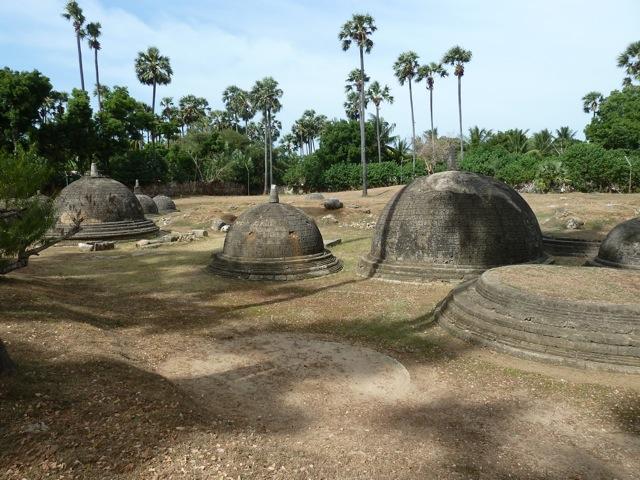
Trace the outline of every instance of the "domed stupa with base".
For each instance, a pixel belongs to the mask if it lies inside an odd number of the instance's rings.
[[[546,263],[551,260],[543,251],[542,234],[536,217],[524,199],[512,188],[490,177],[462,171],[448,171],[418,178],[400,190],[388,203],[382,212],[376,225],[370,253],[361,259],[358,267],[360,275],[402,281],[461,280],[478,275],[488,269],[499,266],[522,263]]]
[[[598,254],[590,263],[591,265],[607,267],[634,269],[640,270],[640,217],[623,222],[613,228],[601,244]]]
[[[141,188],[137,179],[136,178],[134,189],[134,193],[136,197],[140,203],[142,207],[144,214],[158,214],[158,208],[155,202],[150,196],[143,194]]]
[[[152,199],[155,204],[158,212],[163,213],[177,211],[177,207],[171,198],[165,195],[157,195]]]
[[[102,240],[135,238],[153,235],[159,230],[158,226],[150,220],[146,219],[139,201],[133,193],[123,184],[98,173],[97,166],[93,163],[89,174],[73,182],[63,189],[55,201],[55,206],[58,219],[55,227],[56,233],[65,233],[74,226],[74,218],[82,218],[81,230],[72,237],[73,239],[92,240]]]
[[[230,228],[227,234],[222,252],[216,253],[210,266],[212,272],[220,276],[252,280],[291,280],[315,277],[337,272],[342,269],[342,263],[324,247],[323,238],[314,220],[299,209],[290,205],[279,203],[277,190],[272,187],[269,203],[258,205],[241,214]]]

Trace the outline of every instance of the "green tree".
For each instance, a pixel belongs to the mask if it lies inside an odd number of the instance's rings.
[[[186,127],[187,131],[194,125],[202,119],[206,118],[209,107],[208,101],[203,97],[198,97],[192,94],[188,94],[180,98],[179,103],[179,113],[182,124],[184,135],[184,127]]]
[[[472,53],[470,50],[466,50],[459,46],[454,46],[445,53],[442,60],[442,63],[450,65],[454,67],[454,74],[457,78],[458,88],[458,101],[459,121],[460,143],[461,160],[464,157],[464,143],[462,123],[461,91],[461,79],[465,72],[465,64],[471,61]]]
[[[432,155],[434,159],[436,155],[436,130],[434,126],[433,115],[433,93],[435,81],[435,77],[438,76],[441,78],[448,76],[448,73],[441,63],[431,62],[431,63],[424,65],[418,67],[416,82],[421,82],[424,78],[426,87],[429,93],[429,107],[430,115]]]
[[[475,126],[469,129],[469,147],[477,147],[485,143],[490,140],[493,135],[493,131],[489,129],[482,128]]]
[[[224,90],[222,94],[222,99],[228,112],[234,121],[234,129],[237,131],[243,105],[241,98],[243,95],[243,90],[233,84]]]
[[[71,22],[73,26],[76,38],[78,58],[81,82],[81,89],[85,90],[84,74],[83,69],[81,46],[81,39],[85,37],[86,35],[84,28],[85,17],[81,8],[75,0],[69,0],[65,6],[65,10],[62,14],[63,17]]]
[[[378,163],[382,161],[380,134],[380,107],[383,102],[391,104],[394,102],[394,98],[390,93],[390,89],[386,84],[383,88],[378,81],[374,81],[367,91],[367,98],[375,105],[376,111],[375,117],[376,119],[376,136],[378,151]]]
[[[558,154],[562,154],[569,146],[577,142],[575,138],[576,134],[577,133],[567,126],[563,126],[556,130],[553,144]]]
[[[343,25],[338,35],[343,51],[347,51],[351,47],[352,43],[356,44],[359,50],[360,66],[360,74],[362,79],[366,78],[364,66],[364,53],[370,53],[373,47],[372,34],[378,29],[375,25],[373,17],[368,14],[354,14],[350,20]],[[359,93],[360,106],[359,111],[360,139],[360,145],[362,172],[362,184],[363,186],[362,195],[367,197],[367,172],[365,134],[365,90],[363,87]]]
[[[610,149],[620,148],[630,150],[640,149],[640,86],[630,85],[620,91],[616,90],[603,100],[599,108],[599,112],[585,129],[586,138],[591,142],[601,145],[605,148]]]
[[[534,133],[530,139],[531,152],[534,152],[544,157],[550,155],[554,153],[553,148],[554,137],[548,129],[544,129],[540,131],[535,133]]]
[[[412,51],[408,51],[400,54],[393,66],[394,73],[401,86],[408,82],[411,112],[412,140],[412,158],[414,175],[415,175],[416,153],[416,143],[415,126],[413,102],[412,91],[412,79],[417,76],[418,62],[418,55]]]
[[[603,99],[603,95],[599,92],[595,91],[591,91],[582,97],[583,107],[583,111],[586,113],[591,113],[594,117],[598,111],[599,106]]]
[[[96,91],[98,99],[99,108],[102,109],[101,92],[101,87],[99,77],[98,52],[101,48],[101,44],[99,40],[101,33],[101,24],[98,22],[93,22],[86,25],[86,32],[88,36],[88,43],[90,48],[94,50],[94,59],[96,79]]]
[[[623,68],[627,76],[623,80],[623,85],[627,86],[631,85],[633,80],[640,81],[640,41],[631,43],[618,57],[617,62],[618,67]]]
[[[261,80],[257,81],[251,92],[252,103],[259,110],[263,112],[263,121],[265,125],[265,133],[264,137],[265,143],[265,166],[264,189],[264,194],[268,194],[269,188],[273,181],[273,140],[272,129],[273,125],[272,118],[273,114],[279,111],[282,106],[280,100],[283,94],[282,88],[280,89],[276,80],[271,77],[266,77]]]
[[[153,90],[151,108],[153,114],[155,114],[155,109],[156,89],[157,85],[166,85],[170,83],[173,72],[170,63],[169,57],[161,55],[157,47],[149,47],[146,52],[140,51],[135,61],[135,69],[138,80],[145,85],[152,85]]]

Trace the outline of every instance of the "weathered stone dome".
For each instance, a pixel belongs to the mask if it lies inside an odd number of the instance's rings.
[[[140,203],[144,214],[158,214],[158,208],[156,204],[152,198],[144,194],[135,194],[136,197]]]
[[[170,197],[163,195],[158,195],[153,198],[153,200],[157,207],[158,212],[163,213],[161,212],[175,211],[177,210],[176,205]]]
[[[324,246],[322,236],[314,220],[299,209],[290,205],[278,203],[277,198],[269,203],[258,205],[241,214],[230,228],[225,239],[223,251],[215,254],[210,269],[218,275],[252,280],[288,280],[320,276],[339,271],[343,265]]]
[[[72,237],[78,239],[99,239],[130,238],[149,235],[159,230],[155,223],[146,219],[139,201],[131,191],[123,184],[107,177],[99,176],[95,170],[93,176],[85,176],[73,182],[63,189],[55,201],[55,205],[58,218],[55,229],[59,232],[67,232],[73,225],[72,219],[78,214],[82,219],[81,230]]]
[[[640,269],[640,217],[623,222],[613,228],[601,244],[597,257],[593,260],[592,264],[608,267],[635,269]]]
[[[489,177],[467,172],[447,171],[416,179],[397,193],[388,203],[381,214],[376,225],[370,253],[361,259],[358,270],[362,275],[409,281],[458,280],[477,275],[487,269],[503,265],[531,262],[546,262],[549,258],[543,251],[541,231],[535,215],[522,197],[507,185]]]

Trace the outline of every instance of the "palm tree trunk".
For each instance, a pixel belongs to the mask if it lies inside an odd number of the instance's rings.
[[[98,50],[94,48],[94,58],[96,77],[96,88],[99,106],[99,110],[102,110],[101,92],[100,85],[99,75],[98,58]]]
[[[458,76],[458,97],[459,119],[460,142],[460,150],[461,156],[460,161],[462,161],[464,153],[463,142],[462,118],[461,101],[461,76]]]
[[[368,193],[367,190],[367,168],[365,148],[366,148],[365,133],[365,125],[364,110],[365,112],[364,104],[365,100],[364,95],[364,81],[365,77],[364,68],[364,57],[363,48],[361,45],[359,50],[360,58],[360,65],[362,84],[360,90],[360,132],[361,140],[360,144],[361,152],[362,178],[363,185],[362,196],[366,197]]]
[[[377,139],[378,157],[378,161],[380,164],[381,160],[381,152],[380,131],[379,110],[379,105],[376,105],[376,129]]]
[[[267,112],[267,128],[269,144],[269,186],[273,185],[273,158],[272,145],[271,122],[271,114],[269,109]]]
[[[250,194],[250,173],[248,169],[247,170],[247,196],[251,195]]]
[[[413,176],[415,179],[416,167],[416,148],[415,127],[414,112],[412,94],[412,81],[409,77],[409,83],[410,103],[411,111],[412,133],[412,146]]]
[[[156,90],[156,84],[155,79],[153,83],[152,104],[152,114],[155,114],[155,108]]]
[[[81,89],[86,92],[85,87],[82,58],[81,49],[81,45],[80,34],[78,31],[76,34],[77,43],[78,57],[80,73],[81,83]]]
[[[263,193],[266,195],[269,193],[269,189],[268,180],[269,180],[268,173],[268,153],[267,140],[266,117],[266,110],[263,117],[265,125],[264,132],[264,189]]]
[[[429,91],[430,116],[431,132],[432,154],[432,166],[435,165],[436,161],[435,134],[434,130],[433,113],[433,91],[432,87]],[[432,173],[431,171],[428,173]]]

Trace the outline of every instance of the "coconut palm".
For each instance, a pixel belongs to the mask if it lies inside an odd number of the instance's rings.
[[[280,102],[283,92],[279,87],[277,81],[271,77],[266,77],[256,82],[251,92],[252,104],[263,113],[265,149],[265,169],[264,194],[269,194],[269,185],[273,184],[273,179],[272,126],[273,128],[272,118],[273,114],[279,111],[282,107]]]
[[[540,154],[540,156],[545,156],[549,155],[552,151],[553,147],[554,138],[552,134],[548,129],[544,129],[539,132],[534,133],[530,139],[531,149],[532,152],[536,152]]]
[[[418,62],[418,54],[412,51],[408,51],[400,54],[393,67],[395,75],[401,86],[408,82],[410,99],[412,134],[412,149],[413,173],[415,176],[416,150],[415,125],[412,92],[412,79],[417,76]]]
[[[166,85],[170,83],[173,72],[170,63],[169,57],[161,55],[157,47],[149,47],[146,52],[139,52],[135,62],[135,69],[138,80],[143,84],[148,85],[152,85],[153,89],[152,98],[152,113],[155,114],[155,107],[156,91],[157,85]]]
[[[604,97],[600,92],[595,91],[591,91],[585,95],[582,99],[583,103],[583,109],[585,113],[592,113],[594,118]]]
[[[506,144],[505,146],[507,150],[512,153],[519,154],[526,153],[528,149],[529,144],[529,140],[527,134],[528,130],[517,129],[513,129],[507,130],[504,134],[506,140]]]
[[[365,79],[364,60],[364,53],[370,53],[373,46],[373,42],[370,38],[377,28],[375,25],[373,17],[368,14],[354,14],[351,19],[343,25],[338,35],[343,51],[347,51],[351,47],[352,43],[356,44],[359,50],[361,79]],[[359,93],[359,108],[360,138],[363,190],[362,195],[367,197],[367,174],[365,134],[365,93],[363,87]]]
[[[75,0],[69,0],[65,6],[65,11],[61,14],[64,18],[72,22],[76,37],[78,56],[81,84],[81,89],[85,91],[84,75],[83,68],[81,48],[81,39],[85,37],[86,33],[83,27],[85,21],[85,17],[81,8]]]
[[[493,135],[493,131],[490,129],[481,128],[477,126],[475,126],[469,129],[469,146],[478,146],[487,142]]]
[[[98,22],[93,22],[86,25],[86,32],[88,36],[88,44],[90,48],[94,50],[94,59],[96,78],[96,91],[98,99],[99,109],[102,109],[101,91],[99,77],[98,56],[98,52],[101,48],[101,44],[98,39],[101,34],[101,24]]]
[[[378,81],[374,81],[367,91],[367,98],[375,105],[376,111],[376,130],[378,154],[378,162],[381,162],[381,152],[380,129],[380,105],[384,102],[391,104],[393,103],[394,99],[390,93],[390,89],[386,84],[383,88]]]
[[[618,67],[623,68],[627,75],[623,80],[623,86],[631,85],[633,80],[640,81],[640,41],[637,41],[630,44],[625,51],[620,54],[617,59],[617,63]]]
[[[435,131],[433,119],[433,92],[436,75],[442,78],[446,77],[448,73],[441,63],[432,62],[418,67],[416,82],[421,82],[424,78],[426,87],[429,93],[429,102],[431,133],[432,154],[434,159],[436,154],[435,137],[434,135]]]
[[[454,46],[445,53],[442,60],[442,63],[450,65],[454,67],[454,74],[457,78],[458,84],[458,100],[459,120],[460,142],[461,161],[464,154],[464,142],[462,124],[461,92],[461,79],[464,74],[465,69],[464,64],[469,62],[472,57],[472,52],[469,50],[465,50],[459,46]]]
[[[568,146],[576,141],[575,138],[576,132],[572,130],[567,125],[556,130],[553,144],[558,154],[562,154]]]

